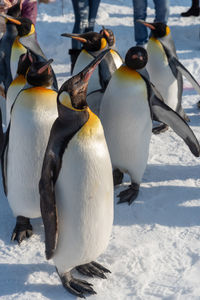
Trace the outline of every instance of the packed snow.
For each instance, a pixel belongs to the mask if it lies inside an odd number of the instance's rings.
[[[159,135],[152,135],[148,163],[142,182],[139,197],[130,207],[126,204],[117,205],[117,195],[131,181],[127,175],[123,184],[115,190],[114,225],[108,248],[99,258],[99,262],[112,271],[105,279],[85,278],[93,284],[97,294],[87,297],[92,300],[200,300],[200,294],[200,159],[193,156],[183,141],[171,130]],[[41,218],[33,220],[34,234],[28,241],[22,242],[21,247],[10,241],[11,233],[15,225],[15,221],[1,186],[0,233],[0,300],[17,300],[75,299],[63,287],[56,272],[53,262],[45,260],[44,247],[44,230]],[[63,32],[72,32],[74,18],[71,1],[65,0],[63,9],[61,0],[46,5],[41,3],[38,8],[38,16],[36,28],[38,41],[46,56],[54,59],[53,66],[60,86],[70,75],[70,62],[67,50],[71,47],[71,40],[60,36]],[[180,0],[171,0],[169,23],[175,43],[180,61],[186,66],[196,79],[200,82],[200,17],[181,18],[180,13],[187,10],[192,1]],[[116,37],[116,47],[123,58],[128,49],[135,45],[133,29],[133,9],[131,0],[102,0],[98,12],[96,31],[100,31],[102,25],[113,30]],[[200,112],[196,104],[200,98],[192,88],[188,81],[184,79],[184,85],[183,106],[191,121],[190,126],[200,141]],[[154,17],[153,1],[149,1],[148,16],[147,20],[152,21]]]

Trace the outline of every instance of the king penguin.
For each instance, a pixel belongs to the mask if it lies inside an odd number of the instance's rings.
[[[12,80],[15,78],[18,65],[19,57],[23,54],[27,52],[27,49],[31,51],[34,55],[37,61],[39,61],[46,62],[47,60],[36,39],[36,36],[35,27],[31,20],[27,18],[19,17],[12,17],[8,15],[0,15],[3,17],[7,20],[9,20],[9,22],[14,23],[17,29],[17,35],[12,45],[10,57],[10,67],[12,76]],[[56,77],[53,71],[52,69],[53,77],[53,88],[58,91],[58,87]]]
[[[16,219],[16,223],[11,240],[17,240],[19,244],[24,238],[29,237],[32,233],[32,226],[30,223],[30,218],[36,218],[41,216],[38,186],[41,173],[43,159],[48,140],[51,127],[57,116],[57,106],[56,101],[58,93],[50,88],[53,80],[50,66],[51,60],[47,62],[36,62],[31,65],[26,76],[27,84],[18,95],[12,107],[10,124],[6,132],[5,140],[2,158],[2,164],[4,188],[9,204]]]
[[[13,79],[12,76],[10,67],[10,63],[11,51],[13,43],[17,35],[17,30],[15,24],[7,19],[6,20],[6,30],[3,36],[0,41],[0,84],[3,84],[5,92],[6,95],[7,91],[7,90],[9,86]],[[11,16],[14,17],[20,17],[21,13],[20,6],[21,1],[18,1],[18,3],[10,8],[9,8],[7,13]]]
[[[25,52],[27,53],[21,55],[19,59],[17,73],[15,78],[11,83],[8,89],[6,97],[6,128],[8,127],[10,120],[10,112],[13,104],[18,94],[23,88],[27,82],[26,79],[26,74],[28,70],[28,69],[33,62],[34,59],[29,51]]]
[[[163,99],[149,80],[148,74],[145,68],[148,58],[146,50],[141,47],[133,47],[128,50],[125,58],[125,62],[113,75],[103,96],[100,111],[100,117],[104,130],[111,158],[113,168],[114,182],[115,185],[122,183],[123,173],[128,173],[131,178],[131,184],[128,189],[122,192],[118,195],[120,199],[118,203],[127,202],[131,204],[137,196],[139,192],[139,188],[146,166],[148,157],[150,140],[152,129],[152,115],[157,120],[169,125],[185,142],[189,147],[192,153],[196,156],[200,156],[200,147],[198,142],[192,131],[184,120],[179,115],[163,102]]]
[[[75,267],[81,274],[93,277],[95,275],[102,278],[106,278],[104,273],[109,271],[99,264],[93,261],[106,249],[112,229],[113,217],[113,187],[112,168],[108,150],[104,135],[103,128],[99,119],[89,108],[86,101],[86,96],[88,81],[94,69],[106,53],[108,51],[104,51],[96,58],[82,71],[65,82],[59,90],[57,99],[58,111],[58,117],[52,127],[49,140],[44,159],[41,178],[39,187],[41,200],[41,210],[45,231],[45,235],[46,255],[47,259],[53,258],[55,264],[63,285],[69,292],[77,296],[85,298],[84,293],[95,294],[91,284],[79,279],[73,277],[71,272]]]
[[[166,24],[162,23],[148,23],[141,20],[137,21],[151,29],[151,36],[147,44],[148,62],[146,67],[150,77],[151,82],[157,87],[157,89],[163,98],[166,104],[181,115],[187,122],[189,119],[184,112],[181,104],[182,100],[183,86],[183,81],[182,74],[188,79],[199,94],[200,94],[200,86],[194,78],[186,68],[182,65],[178,59],[174,42],[171,33],[170,28]],[[154,128],[153,133],[159,133],[166,130],[167,126],[165,124]]]
[[[112,75],[117,68],[120,67],[123,62],[121,57],[115,48],[115,38],[113,32],[109,29],[105,29],[104,26],[100,33],[94,32],[89,32],[81,34],[71,34],[65,33],[61,35],[64,36],[69,37],[79,41],[83,44],[83,48],[77,59],[73,70],[73,74],[77,74],[105,49],[110,49],[109,53],[106,56],[101,62],[98,67],[95,71],[88,85],[87,102],[92,111],[99,115],[99,108],[102,96]]]

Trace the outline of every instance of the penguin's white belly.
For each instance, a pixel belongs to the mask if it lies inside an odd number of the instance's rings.
[[[51,127],[57,116],[56,94],[55,92],[54,101],[50,107],[36,104],[35,106],[28,102],[24,102],[25,98],[26,97],[18,98],[13,108],[12,115],[8,147],[7,168],[7,176],[8,200],[14,215],[16,216],[20,215],[31,218],[40,217],[40,199],[38,186],[41,173],[42,163],[48,140]],[[37,100],[41,100],[39,96]]]
[[[18,66],[19,58],[21,55],[27,52],[26,48],[22,46],[19,42],[15,40],[15,41],[12,48],[11,53],[11,59],[10,64],[12,77],[13,79],[15,78]]]
[[[147,163],[152,127],[152,123],[149,106],[147,98],[147,91],[145,82],[142,80],[135,82],[122,79],[116,75],[118,71],[113,76],[104,94],[100,110],[100,119],[101,119],[110,153],[112,164],[114,169],[117,168],[131,176],[133,182],[140,183]]]
[[[10,111],[15,100],[19,92],[21,91],[25,84],[26,80],[23,78],[19,78],[12,82],[8,89],[6,97],[6,128],[8,127],[10,120]]]
[[[63,156],[62,167],[55,187],[56,193],[56,200],[58,212],[58,242],[56,251],[53,258],[60,274],[68,271],[78,265],[88,263],[95,259],[104,251],[107,246],[111,232],[113,220],[113,188],[112,169],[108,151],[104,136],[97,139],[91,139],[83,143],[75,135],[70,142]]]
[[[76,60],[75,66],[73,71],[73,75],[77,74],[83,70],[94,58],[88,53],[84,50],[82,50],[82,51],[78,57],[77,62]],[[88,85],[87,94],[91,93],[93,91],[101,89],[101,86],[99,81],[98,66],[94,71],[89,81]]]
[[[148,72],[150,77],[150,81],[154,84],[156,88],[160,93],[165,103],[174,110],[176,110],[178,103],[178,84],[177,80],[174,76],[168,64],[168,61],[166,56],[163,51],[158,49],[159,46],[155,45],[151,42],[148,42],[151,44],[147,46],[148,58],[148,62],[146,68]],[[156,49],[154,48],[157,47]]]

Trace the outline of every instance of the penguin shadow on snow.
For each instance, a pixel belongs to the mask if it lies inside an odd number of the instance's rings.
[[[149,183],[145,179],[149,170],[146,170],[143,181],[140,187],[140,192],[136,200],[130,206],[126,203],[117,205],[117,196],[127,182],[122,184],[115,189],[115,212],[114,225],[122,226],[141,225],[150,225],[154,226],[156,224],[169,227],[178,226],[176,227],[194,226],[199,225],[200,205],[199,201],[200,187],[200,181],[198,184],[199,187],[194,187],[171,185],[167,185],[164,183],[158,186],[153,186]],[[194,178],[199,180],[198,175],[194,176],[190,166],[183,167],[175,166],[174,170],[172,165],[172,171],[168,172],[167,167],[161,166],[156,166],[154,167],[160,171],[155,171],[154,174],[162,174],[162,178],[161,176],[149,180],[157,182],[178,179],[188,172],[188,178]],[[175,168],[179,170],[176,174]],[[152,165],[147,168],[153,168]],[[199,166],[195,167],[196,170]],[[162,170],[164,172],[163,176]]]
[[[170,26],[170,27],[172,34],[172,36],[175,42],[176,49],[178,53],[177,54],[179,59],[186,59],[185,54],[186,53],[179,53],[179,50],[190,50],[192,54],[188,53],[188,57],[191,55],[191,59],[197,57],[198,59],[199,55],[199,52],[194,53],[194,44],[199,45],[199,24],[188,25],[188,27],[186,24],[183,26],[174,25]],[[176,40],[175,37],[179,37],[180,38]],[[192,31],[192,36],[191,34]],[[199,46],[198,49],[199,51]]]
[[[75,299],[75,297],[67,293],[63,288],[59,280],[59,277],[56,282],[55,276],[58,277],[54,267],[48,263],[44,264],[0,264],[0,280],[1,278],[0,287],[0,296],[7,296],[17,294],[15,293],[21,294],[30,293],[32,292],[41,294],[45,297],[52,300],[59,299],[59,300],[64,299]],[[45,279],[44,279],[38,283],[38,276],[41,276],[41,273],[44,273],[48,279],[45,284]],[[61,299],[61,294],[62,288],[63,290],[63,296]],[[55,282],[55,284],[49,283],[53,281]]]
[[[181,180],[194,179],[199,181],[199,188],[200,186],[200,179],[199,175],[200,171],[200,166],[198,165],[194,166],[190,166],[186,165],[187,166],[179,165],[166,165],[148,164],[143,178],[144,180],[142,181],[146,183],[151,182],[160,182],[177,180]]]

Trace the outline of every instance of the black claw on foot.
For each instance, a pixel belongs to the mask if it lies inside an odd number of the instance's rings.
[[[131,205],[133,201],[137,198],[139,191],[139,185],[135,183],[132,183],[129,187],[129,188],[121,192],[120,193],[117,197],[121,198],[120,199],[117,203],[118,204],[126,202],[128,202],[129,205]]]
[[[106,277],[104,273],[110,273],[110,271],[104,267],[97,263],[93,261],[90,263],[86,264],[76,267],[76,270],[83,275],[85,275],[91,277],[96,276],[101,278],[106,279]]]
[[[31,237],[33,233],[32,228],[33,230],[31,223],[30,224],[30,219],[22,216],[18,216],[16,220],[17,220],[16,225],[14,229],[12,234],[11,241],[12,241],[16,240],[18,243],[19,244],[26,238],[27,238]]]
[[[113,172],[113,176],[114,186],[118,185],[122,183],[124,174],[118,169],[115,169]]]
[[[70,272],[68,272],[61,276],[59,275],[61,279],[63,286],[72,294],[81,298],[85,298],[85,297],[84,293],[91,294],[97,294],[91,286],[93,285],[91,284],[86,281],[78,279],[73,278]]]
[[[153,134],[158,134],[163,133],[168,130],[168,125],[164,124],[160,124],[162,125],[157,126],[152,129]]]

